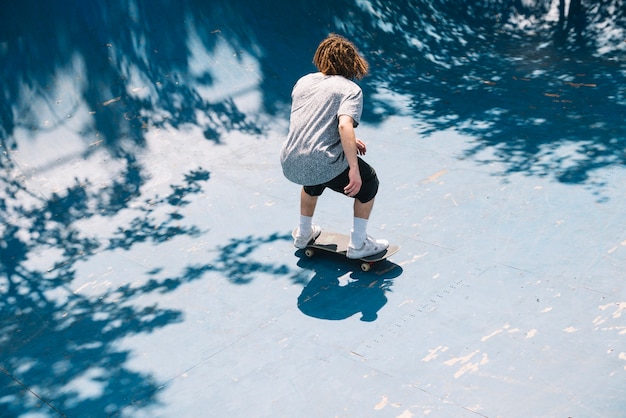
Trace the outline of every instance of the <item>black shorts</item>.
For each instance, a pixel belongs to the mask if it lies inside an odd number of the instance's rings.
[[[359,169],[362,181],[361,191],[354,197],[363,203],[366,203],[375,197],[378,191],[379,183],[375,170],[368,164],[360,158],[358,158]],[[349,168],[335,178],[323,184],[312,186],[304,186],[304,191],[311,196],[320,196],[327,187],[339,193],[344,194],[344,188],[349,184]]]

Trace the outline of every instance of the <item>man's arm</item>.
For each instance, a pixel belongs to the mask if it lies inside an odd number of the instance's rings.
[[[364,151],[364,146],[362,142],[357,140],[354,129],[354,122],[353,118],[347,115],[339,115],[339,132],[343,150],[349,165],[349,183],[344,189],[344,193],[353,198],[360,190],[362,182],[358,165],[358,154]]]

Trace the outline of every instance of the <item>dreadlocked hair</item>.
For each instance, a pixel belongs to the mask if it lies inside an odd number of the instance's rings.
[[[321,73],[328,75],[340,75],[348,79],[361,79],[367,75],[369,67],[368,63],[359,53],[354,44],[342,36],[334,34],[331,34],[323,40],[318,47],[314,56],[313,62]]]

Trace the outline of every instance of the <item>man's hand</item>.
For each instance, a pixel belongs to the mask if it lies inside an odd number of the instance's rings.
[[[344,192],[347,196],[351,197],[355,197],[359,192],[362,185],[362,181],[358,167],[349,169],[349,181],[348,185],[344,188]]]
[[[360,155],[365,155],[366,151],[366,146],[364,142],[357,138],[356,137],[357,154]]]

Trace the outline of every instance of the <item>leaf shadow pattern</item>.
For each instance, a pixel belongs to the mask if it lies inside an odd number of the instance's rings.
[[[515,174],[551,178],[566,184],[586,185],[604,201],[602,190],[606,183],[594,174],[601,168],[625,166],[626,94],[623,81],[626,65],[623,40],[611,37],[626,30],[626,8],[623,0],[609,0],[596,4],[580,2],[557,22],[550,17],[551,1],[521,2],[490,1],[473,3],[460,8],[445,0],[388,2],[374,0],[369,3],[371,32],[367,33],[367,24],[354,21],[354,28],[373,50],[370,56],[374,68],[372,84],[386,86],[389,90],[405,96],[409,111],[417,120],[416,126],[423,135],[454,129],[473,138],[472,142],[461,156],[483,164],[504,167],[496,174],[506,177]]]
[[[196,169],[185,175],[185,185],[171,185],[172,192],[168,196],[162,197],[156,196],[137,208],[144,215],[133,218],[127,228],[118,228],[114,237],[109,240],[109,249],[121,248],[127,250],[137,243],[149,241],[155,243],[165,242],[179,235],[185,235],[193,237],[198,237],[202,230],[195,226],[186,227],[181,225],[182,216],[177,209],[185,206],[190,202],[185,199],[188,195],[202,192],[199,182],[209,180],[210,173],[202,169]],[[158,222],[153,214],[156,208],[162,208],[164,203],[176,209],[168,213],[164,220]]]
[[[141,187],[145,181],[134,161],[130,158],[127,170],[107,188],[92,188],[89,183],[76,180],[76,184],[47,198],[31,195],[18,180],[6,182],[4,190],[3,208],[7,218],[0,226],[0,290],[3,294],[0,304],[0,386],[3,395],[0,399],[0,410],[3,416],[17,416],[36,412],[46,416],[114,416],[144,405],[159,405],[157,394],[161,386],[150,374],[132,369],[128,364],[133,354],[119,343],[126,338],[182,322],[182,312],[154,304],[147,306],[137,302],[152,292],[167,293],[201,277],[205,269],[187,265],[178,277],[159,278],[160,268],[146,272],[144,277],[117,277],[118,286],[99,281],[89,281],[77,289],[76,284],[87,279],[77,273],[80,264],[118,249],[129,250],[140,243],[159,243],[182,236],[197,236],[199,228],[192,226],[174,226],[173,222],[182,223],[185,214],[179,210],[189,203],[189,196],[202,192],[202,183],[209,180],[210,173],[200,168],[187,173],[182,184],[171,185],[171,193],[138,202],[142,196]],[[124,212],[137,214],[126,227],[113,231],[107,245],[100,237],[79,227],[98,217],[119,225],[116,215]],[[20,198],[26,195],[32,198],[27,206]]]
[[[254,258],[253,253],[262,246],[274,244],[279,241],[287,241],[292,239],[290,234],[285,234],[273,233],[267,236],[254,236],[250,235],[243,238],[231,238],[228,244],[217,247],[217,255],[215,263],[210,269],[217,271],[224,275],[231,283],[240,285],[250,283],[257,275],[264,274],[270,275],[274,277],[281,276],[288,276],[292,274],[290,267],[285,264],[276,265],[272,263],[260,261]],[[295,277],[293,280],[298,281]]]
[[[426,135],[436,130],[457,129],[477,139],[464,156],[488,164],[496,161],[507,166],[503,173],[551,177],[568,184],[587,184],[601,190],[603,183],[593,184],[592,173],[604,167],[625,164],[624,139],[626,108],[624,85],[623,33],[626,28],[625,0],[604,0],[594,4],[573,0],[566,11],[564,0],[559,0],[558,19],[550,13],[554,0],[520,1],[492,0],[468,3],[462,7],[448,0],[417,0],[353,2],[346,0],[308,2],[304,0],[251,2],[245,0],[169,1],[152,4],[122,0],[85,2],[66,0],[59,2],[3,2],[0,8],[0,58],[11,82],[0,85],[5,99],[0,102],[0,142],[4,151],[18,148],[14,135],[18,127],[34,135],[52,129],[45,124],[43,114],[48,115],[53,127],[70,123],[78,107],[86,114],[85,122],[76,129],[88,144],[97,139],[114,155],[123,157],[125,141],[142,147],[149,128],[199,126],[207,139],[221,144],[225,132],[238,131],[258,136],[269,128],[257,111],[242,110],[236,97],[258,90],[263,114],[287,116],[292,84],[303,74],[314,70],[310,60],[319,40],[329,32],[339,32],[353,39],[371,62],[371,76],[361,81],[368,100],[363,120],[376,125],[395,113],[408,112],[376,94],[383,88],[408,98],[408,110]],[[231,77],[233,81],[255,73],[254,85],[238,85],[235,91],[214,91],[208,96],[202,92],[215,87],[220,77]],[[242,74],[232,75],[234,62],[241,64],[248,55],[255,63]],[[75,95],[61,94],[59,82],[71,78]],[[223,63],[217,56],[225,45],[234,60]],[[45,113],[32,103],[44,103]]]
[[[401,275],[403,271],[401,267],[387,260],[377,263],[368,273],[353,268],[359,264],[346,259],[336,260],[341,257],[327,257],[319,256],[314,259],[305,256],[301,250],[295,253],[300,258],[297,264],[300,268],[315,272],[313,278],[307,283],[298,299],[298,309],[306,315],[316,318],[328,320],[343,320],[360,313],[360,320],[366,322],[374,322],[378,317],[378,313],[387,302],[386,293],[392,291],[393,280]]]
[[[253,114],[242,111],[231,95],[205,95],[200,89],[212,86],[216,78],[215,72],[229,71],[205,61],[200,69],[191,67],[197,53],[206,51],[209,57],[223,44],[229,44],[218,29],[224,25],[237,25],[237,15],[224,16],[218,2],[181,1],[152,4],[122,0],[85,2],[65,0],[57,3],[32,1],[16,3],[3,2],[0,6],[0,58],[10,83],[4,83],[0,86],[5,98],[0,104],[0,136],[4,150],[18,149],[19,145],[14,135],[18,129],[33,135],[49,132],[64,125],[72,126],[87,143],[97,142],[115,156],[123,156],[125,146],[145,147],[145,133],[151,128],[199,126],[208,140],[220,143],[223,134],[234,130],[254,135],[262,134],[266,129]],[[199,45],[191,46],[196,39]]]
[[[155,305],[141,308],[133,306],[133,301],[142,291],[124,292],[117,289],[103,293],[95,302],[93,298],[66,293],[61,301],[45,298],[34,301],[31,295],[25,296],[10,291],[7,296],[15,308],[13,313],[3,307],[1,320],[4,336],[2,346],[3,357],[1,367],[2,371],[11,381],[3,390],[23,393],[3,397],[2,406],[16,415],[37,410],[41,401],[61,416],[110,416],[120,412],[140,398],[144,403],[160,386],[151,376],[126,367],[132,352],[115,347],[116,342],[131,336],[155,330],[182,321],[180,312],[161,308]],[[23,396],[25,391],[35,396],[31,397]],[[33,277],[45,281],[45,277]]]
[[[310,61],[317,42],[331,30],[348,35],[363,49],[372,65],[372,75],[362,86],[370,98],[382,87],[408,97],[411,115],[432,130],[457,129],[476,137],[476,144],[465,155],[483,162],[505,162],[508,173],[551,176],[565,183],[584,184],[596,169],[625,163],[624,143],[625,103],[623,54],[600,52],[613,45],[591,28],[594,20],[624,28],[625,9],[623,0],[603,0],[572,27],[576,39],[568,40],[568,24],[545,22],[546,2],[480,1],[459,8],[454,2],[421,0],[352,2],[346,0],[310,2],[304,0],[255,2],[235,0],[140,2],[126,0],[45,2],[28,0],[0,3],[0,55],[6,82],[0,86],[0,166],[3,170],[0,201],[0,290],[7,296],[0,300],[0,382],[4,395],[0,400],[0,413],[10,416],[47,408],[62,415],[115,414],[141,403],[159,403],[154,395],[158,384],[149,375],[131,370],[126,363],[130,354],[117,344],[126,336],[150,332],[181,320],[180,312],[156,307],[137,307],[134,301],[147,292],[170,292],[210,271],[222,271],[231,282],[244,285],[262,273],[286,278],[305,285],[307,302],[300,305],[317,317],[342,318],[360,310],[323,304],[316,308],[315,299],[346,287],[356,295],[365,290],[336,284],[344,275],[321,269],[309,283],[306,265],[300,270],[253,259],[255,249],[287,238],[280,234],[234,240],[219,249],[217,263],[185,267],[180,275],[159,280],[160,268],[150,271],[146,283],[102,292],[102,299],[75,293],[71,288],[80,262],[110,251],[131,249],[138,244],[159,244],[178,236],[197,236],[200,228],[183,224],[186,197],[210,176],[200,168],[167,196],[140,201],[146,174],[131,151],[146,146],[145,134],[150,128],[199,126],[206,139],[220,144],[225,133],[236,130],[254,136],[267,130],[255,114],[243,111],[235,98],[251,89],[206,98],[198,88],[213,87],[219,75],[229,75],[230,67],[221,67],[214,55],[223,44],[240,59],[247,53],[259,63],[258,83],[263,110],[271,114],[283,113],[294,81],[312,68]],[[24,176],[10,156],[18,147],[17,130],[25,140],[61,127],[69,127],[85,144],[100,143],[112,157],[126,164],[122,174],[105,190],[92,190],[90,182],[77,179],[74,185],[47,198],[24,186]],[[105,243],[79,227],[77,222],[101,217],[109,220],[130,209],[138,214]],[[373,96],[373,106],[367,108],[363,119],[376,124],[399,110],[384,100]],[[523,14],[546,23],[527,29],[510,28],[512,20],[520,17],[519,5],[539,4],[537,11],[523,10]],[[197,37],[210,62],[193,69],[190,33]],[[375,283],[368,312],[380,309],[383,291]],[[574,144],[576,158],[558,151],[563,145]],[[49,259],[59,260],[51,266],[41,266]],[[89,359],[98,359],[98,367],[90,367]]]

